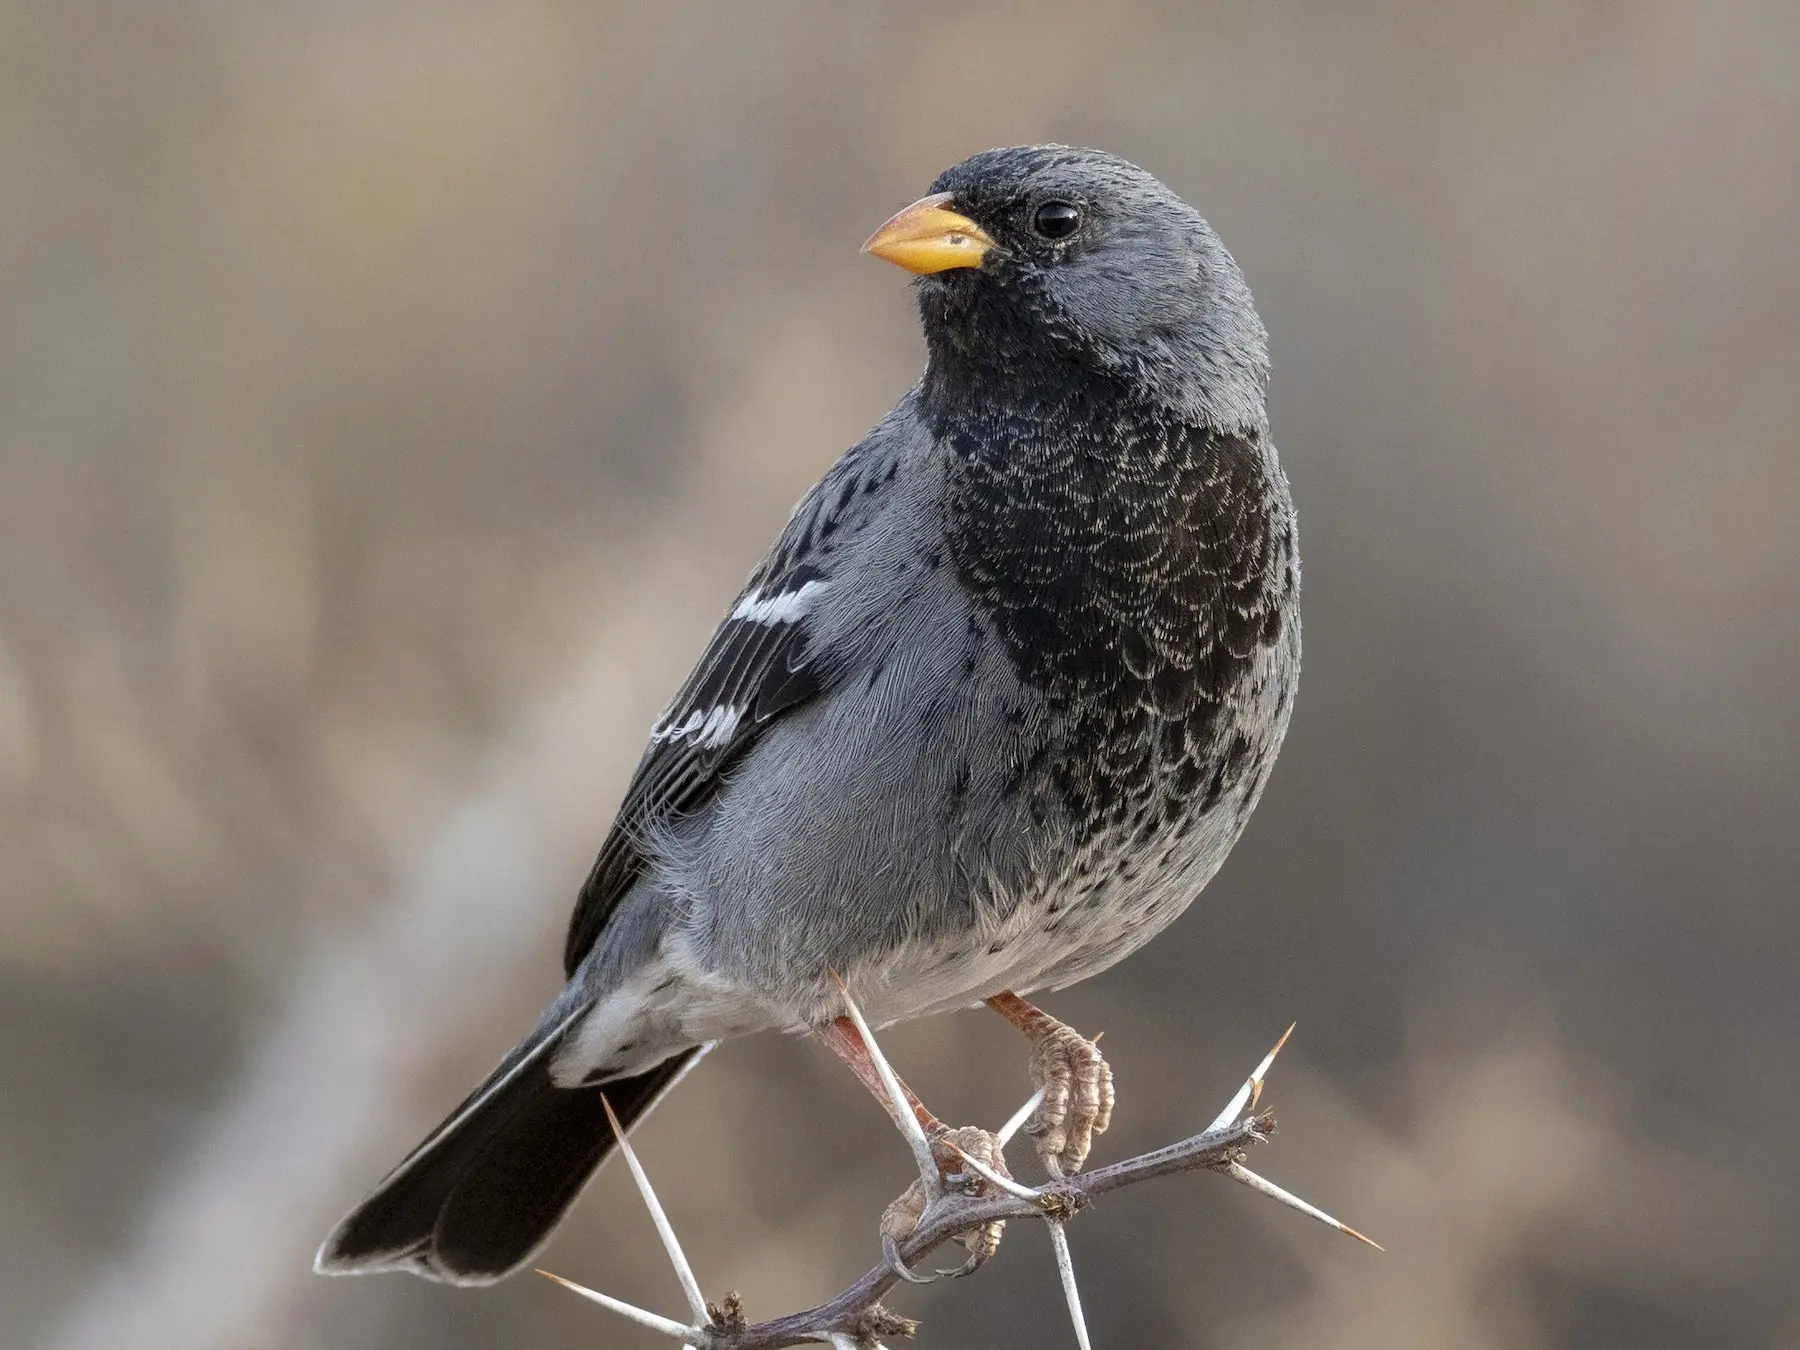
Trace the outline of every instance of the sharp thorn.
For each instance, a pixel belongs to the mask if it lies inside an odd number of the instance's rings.
[[[1047,1223],[1060,1278],[1080,1350],[1092,1350],[1086,1326],[1069,1247],[1063,1223],[1052,1220]]]
[[[898,1127],[914,1153],[928,1200],[937,1198],[942,1190],[937,1164],[931,1146],[894,1071],[876,1042],[872,1032],[841,976],[834,970],[832,976],[838,986],[846,1010],[858,1032],[894,1109]]]
[[[631,1172],[698,1324],[705,1325],[709,1319],[706,1302],[673,1228],[628,1138],[606,1096],[602,1092],[601,1101],[621,1152]]]
[[[949,1140],[945,1140],[946,1145],[956,1152],[970,1168],[987,1181],[1017,1198],[1039,1203],[1042,1199],[1039,1192],[998,1171]]]
[[[1235,1122],[1248,1105],[1252,1110],[1259,1101],[1265,1078],[1274,1060],[1286,1043],[1298,1023],[1292,1024],[1263,1059],[1234,1096],[1208,1127],[1208,1132],[1224,1129]]]
[[[704,1335],[703,1326],[687,1326],[573,1282],[540,1268],[538,1273],[585,1298],[646,1327],[684,1343],[697,1343]]]
[[[1234,1162],[1219,1169],[1228,1176],[1246,1186],[1380,1251],[1386,1250],[1378,1243],[1305,1201],[1239,1164]]]
[[[1003,1148],[1040,1106],[1047,1092],[1047,1088],[1040,1088],[1032,1096],[1002,1127],[995,1136],[999,1144]]]

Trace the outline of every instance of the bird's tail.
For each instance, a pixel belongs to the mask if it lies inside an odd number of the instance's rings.
[[[709,1046],[691,1048],[642,1073],[590,1086],[559,1088],[550,1079],[550,1061],[579,1015],[533,1033],[326,1238],[315,1259],[315,1270],[331,1275],[401,1270],[460,1286],[490,1284],[519,1269],[542,1245],[615,1143],[601,1100],[602,1093],[626,1128],[645,1115]]]

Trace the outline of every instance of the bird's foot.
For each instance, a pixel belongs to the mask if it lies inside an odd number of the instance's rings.
[[[1033,1137],[1037,1152],[1063,1176],[1079,1172],[1089,1154],[1094,1137],[1108,1129],[1115,1096],[1111,1070],[1095,1043],[1043,1013],[1026,1029],[1033,1042],[1028,1070],[1032,1083],[1045,1095],[1025,1130]]]
[[[958,1278],[975,1272],[998,1250],[1005,1221],[995,1221],[957,1235],[956,1239],[971,1253],[961,1267],[927,1276],[911,1271],[902,1260],[897,1246],[915,1231],[929,1203],[922,1180],[917,1179],[884,1210],[880,1226],[884,1254],[890,1267],[910,1282],[927,1283],[939,1277]],[[978,1197],[993,1186],[964,1161],[971,1157],[1003,1176],[1010,1177],[999,1139],[992,1133],[977,1127],[939,1128],[931,1138],[933,1156],[937,1161],[942,1189]]]

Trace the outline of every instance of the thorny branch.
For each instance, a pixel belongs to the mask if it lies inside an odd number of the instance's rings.
[[[693,1272],[629,1142],[614,1121],[618,1141],[688,1299],[694,1321],[686,1324],[636,1307],[546,1272],[539,1272],[579,1294],[696,1350],[772,1350],[807,1343],[857,1350],[879,1345],[881,1336],[912,1336],[918,1324],[883,1307],[882,1297],[905,1278],[924,1283],[935,1277],[913,1275],[910,1268],[946,1241],[982,1231],[995,1235],[956,1274],[973,1273],[997,1241],[998,1225],[1009,1219],[1040,1218],[1047,1223],[1079,1347],[1088,1350],[1089,1343],[1064,1227],[1092,1198],[1160,1177],[1204,1169],[1226,1176],[1371,1246],[1378,1244],[1242,1166],[1247,1147],[1265,1141],[1275,1128],[1273,1114],[1257,1110],[1266,1073],[1293,1028],[1286,1032],[1206,1130],[1167,1147],[1074,1176],[1062,1176],[1048,1159],[1049,1181],[1032,1188],[1007,1175],[999,1152],[1035,1109],[1041,1093],[1029,1100],[996,1135],[959,1131],[992,1139],[994,1166],[942,1135],[938,1154],[920,1130],[896,1078],[847,990],[843,994],[847,1011],[867,1044],[919,1166],[925,1204],[905,1240],[886,1239],[883,1260],[835,1297],[810,1309],[750,1324],[735,1290],[719,1304],[705,1303]],[[945,1155],[959,1159],[963,1169],[946,1173],[939,1160]]]

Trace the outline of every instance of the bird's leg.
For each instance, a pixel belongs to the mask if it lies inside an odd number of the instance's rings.
[[[1005,991],[986,1000],[987,1005],[1022,1031],[1032,1042],[1028,1071],[1034,1086],[1043,1089],[1044,1097],[1027,1128],[1041,1157],[1055,1162],[1063,1175],[1080,1171],[1095,1136],[1107,1130],[1114,1101],[1113,1074],[1094,1043],[1013,993]]]
[[[962,1162],[965,1154],[1010,1177],[999,1142],[990,1132],[972,1127],[953,1129],[937,1118],[904,1082],[895,1077],[907,1102],[931,1144],[940,1186],[958,1187],[979,1195],[988,1185]],[[866,1042],[849,1017],[841,1017],[816,1029],[815,1035],[847,1065],[879,1103],[899,1127],[902,1123],[878,1073]],[[913,1233],[930,1200],[921,1178],[887,1206],[880,1223],[884,1254],[895,1270],[911,1282],[928,1282],[935,1277],[916,1275],[901,1261],[897,1245]],[[937,1273],[955,1277],[972,1273],[997,1251],[1004,1223],[999,1220],[957,1236],[972,1254],[960,1269]]]
[[[867,1047],[853,1022],[847,1017],[840,1017],[816,1029],[815,1035],[844,1062],[899,1126],[901,1122],[895,1115],[896,1108],[886,1092]],[[901,1088],[919,1124],[930,1138],[949,1129],[920,1100],[904,1081],[900,1081]]]

